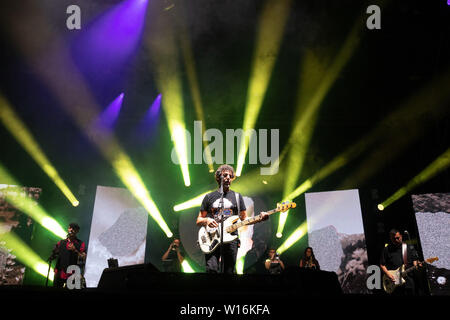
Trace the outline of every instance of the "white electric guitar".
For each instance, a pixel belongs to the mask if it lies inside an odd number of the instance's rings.
[[[387,293],[391,294],[396,288],[405,284],[406,282],[405,277],[406,279],[407,274],[417,268],[415,267],[417,266],[413,266],[407,269],[405,269],[405,265],[402,265],[402,266],[394,270],[388,270],[388,271],[395,279],[395,281],[392,281],[385,273],[383,276],[383,288]],[[423,262],[429,263],[432,263],[438,260],[439,260],[437,256],[432,258],[427,259]]]
[[[207,226],[202,226],[199,231],[198,236],[198,243],[202,251],[206,254],[211,253],[219,246],[220,242],[220,224],[219,227],[212,228]],[[223,221],[223,228],[224,232],[223,237],[223,243],[228,243],[236,239],[239,236],[236,234],[231,234],[239,228],[247,225],[253,223],[262,221],[261,214],[241,221],[238,215],[234,215],[229,217]],[[266,212],[269,216],[270,215],[277,212],[284,212],[291,208],[296,208],[296,203],[287,201],[280,204],[280,203],[277,204],[277,208]]]

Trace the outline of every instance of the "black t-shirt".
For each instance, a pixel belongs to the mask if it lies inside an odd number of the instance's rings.
[[[219,224],[219,214],[218,210],[220,203],[221,194],[217,191],[206,194],[201,205],[200,211],[207,211],[207,217],[215,219]],[[223,201],[224,203],[224,219],[232,215],[239,215],[236,199],[236,193],[230,189],[228,192],[224,193]],[[239,194],[240,211],[246,211],[245,203],[241,194]]]
[[[385,265],[388,270],[394,270],[398,268],[403,265],[402,245],[397,246],[390,244],[383,249],[380,259],[380,264]],[[416,249],[411,245],[407,245],[407,268],[413,265],[413,261],[418,260],[418,255]]]

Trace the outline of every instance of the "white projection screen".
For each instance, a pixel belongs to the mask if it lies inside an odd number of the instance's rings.
[[[423,255],[425,259],[438,256],[439,260],[427,266],[427,276],[430,287],[430,293],[433,295],[450,295],[450,200],[450,193],[436,193],[430,194],[412,195],[413,204]]]
[[[87,287],[97,287],[99,280],[104,269],[108,267],[107,260],[111,258],[117,259],[120,266],[140,264],[144,264],[147,230],[147,224],[148,214],[127,189],[109,187],[97,186],[94,208],[89,239],[89,243],[86,263],[85,276]]]
[[[366,270],[368,266],[368,260],[359,194],[358,190],[344,190],[342,191],[337,191],[310,193],[305,193],[305,198],[308,232],[308,245],[313,248],[315,256],[319,263],[321,270],[336,272],[343,291],[345,293],[369,293],[366,284]]]

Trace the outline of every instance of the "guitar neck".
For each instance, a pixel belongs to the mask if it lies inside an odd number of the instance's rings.
[[[413,266],[409,268],[404,271],[405,274],[408,273],[417,268],[417,266]],[[419,262],[419,263],[423,263],[427,261],[421,261],[423,262]]]
[[[240,221],[234,224],[228,228],[227,229],[228,232],[233,232],[239,228],[253,223],[256,222],[258,222],[262,220],[260,213],[259,215]],[[270,215],[279,211],[281,211],[277,208],[266,212],[269,216]]]

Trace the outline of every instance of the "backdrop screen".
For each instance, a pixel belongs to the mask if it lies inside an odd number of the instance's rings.
[[[367,254],[359,194],[358,190],[346,190],[342,191],[338,191],[311,193],[305,193],[305,199],[308,230],[308,243],[312,248],[322,270],[336,272],[344,293],[369,293],[366,284],[366,271],[368,264]]]
[[[6,201],[7,198],[16,197],[27,197],[37,202],[40,196],[42,189],[33,187],[21,187],[10,185],[0,184],[0,235],[4,234],[13,233],[27,244],[30,242],[33,229],[33,220],[25,214]],[[0,285],[17,285],[22,284],[25,272],[25,266],[17,258],[15,254],[17,252],[5,241],[0,241]]]
[[[439,260],[427,266],[427,275],[432,295],[450,295],[450,228],[450,193],[440,193],[438,194],[432,194],[412,195],[412,199],[423,253],[425,259],[438,256]]]
[[[96,287],[100,279],[103,270],[108,267],[107,260],[111,258],[117,259],[120,266],[140,264],[144,264],[147,230],[147,224],[148,214],[127,189],[97,186],[97,188],[90,233],[85,275],[87,287]]]

